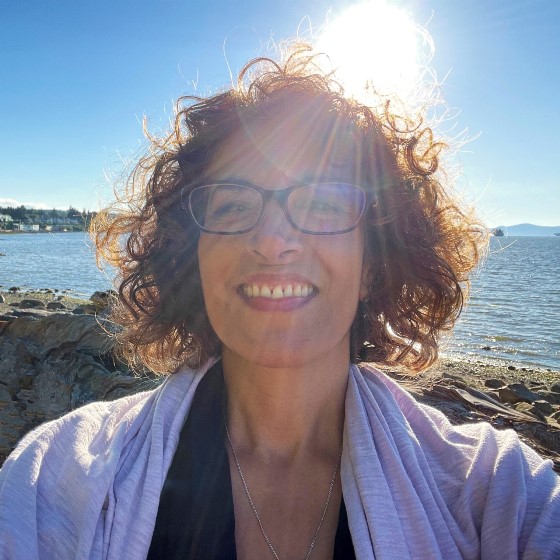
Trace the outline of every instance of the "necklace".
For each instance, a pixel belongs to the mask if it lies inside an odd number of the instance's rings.
[[[264,529],[261,519],[251,496],[244,476],[241,467],[237,454],[229,433],[227,422],[224,417],[225,430],[227,438],[235,460],[237,468],[239,474],[247,497],[259,526],[261,532],[267,544],[276,560],[279,560],[279,557]],[[330,501],[334,485],[340,464],[342,452],[342,444],[339,455],[330,484],[326,500],[322,512],[321,518],[307,553],[305,560],[309,560],[317,540],[318,535],[326,515]]]

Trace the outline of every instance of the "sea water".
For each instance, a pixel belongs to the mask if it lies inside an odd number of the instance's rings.
[[[491,237],[489,254],[472,278],[471,295],[452,337],[448,342],[446,352],[450,354],[466,354],[474,356],[513,361],[560,370],[560,237]]]
[[[443,342],[444,354],[469,356],[475,359],[504,360],[560,370],[560,237],[545,237],[491,238],[489,254],[472,278],[471,297],[452,336]],[[0,234],[0,289],[6,290],[13,286],[29,289],[49,288],[61,290],[70,290],[77,295],[88,297],[95,291],[111,288],[114,274],[110,268],[102,272],[96,266],[89,236],[82,233],[53,233],[49,234]]]
[[[19,287],[23,289],[36,289],[47,288],[71,291],[74,295],[88,298],[96,291],[112,288],[114,273],[110,268],[104,271],[98,270],[90,236],[84,233],[75,233],[61,232],[59,233],[38,233],[0,234],[0,289],[5,291],[12,287]]]

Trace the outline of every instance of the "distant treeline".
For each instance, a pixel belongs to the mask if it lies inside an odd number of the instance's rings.
[[[51,209],[53,210],[27,208],[22,205],[18,207],[0,207],[0,229],[12,230],[16,224],[29,225],[38,224],[40,229],[57,229],[59,228],[70,229],[74,231],[86,230],[89,226],[90,222],[97,213],[84,210],[79,210],[71,206],[66,210]],[[11,217],[11,221],[6,217]]]

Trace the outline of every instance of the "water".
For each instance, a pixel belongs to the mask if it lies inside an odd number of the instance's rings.
[[[546,237],[492,238],[489,256],[473,278],[471,299],[452,337],[445,343],[444,354],[470,356],[475,359],[504,360],[560,370],[560,237]],[[76,294],[88,297],[96,290],[104,290],[111,287],[113,273],[104,274],[97,269],[88,235],[79,233],[61,233],[57,234],[34,234],[0,235],[0,267],[0,286],[5,290],[12,286],[32,289],[43,288],[72,289]]]
[[[491,238],[490,254],[473,279],[471,297],[445,352],[449,354],[465,354],[493,359],[505,360],[546,367],[560,370],[560,237],[513,237]]]
[[[47,233],[43,234],[0,234],[0,273],[0,288],[6,291],[9,287],[17,286],[23,289],[33,289],[48,288],[61,290],[71,290],[75,295],[89,298],[96,290],[105,290],[112,287],[113,272],[102,273],[97,267],[89,235],[82,233]]]

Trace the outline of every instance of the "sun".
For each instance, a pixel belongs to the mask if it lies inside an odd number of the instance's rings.
[[[373,87],[377,93],[396,95],[405,100],[418,84],[423,67],[422,56],[426,56],[421,47],[426,41],[426,34],[417,26],[406,12],[383,0],[371,0],[350,7],[325,25],[316,42],[316,49],[320,52],[327,54],[339,80],[349,94],[357,98],[364,97],[367,87]]]

